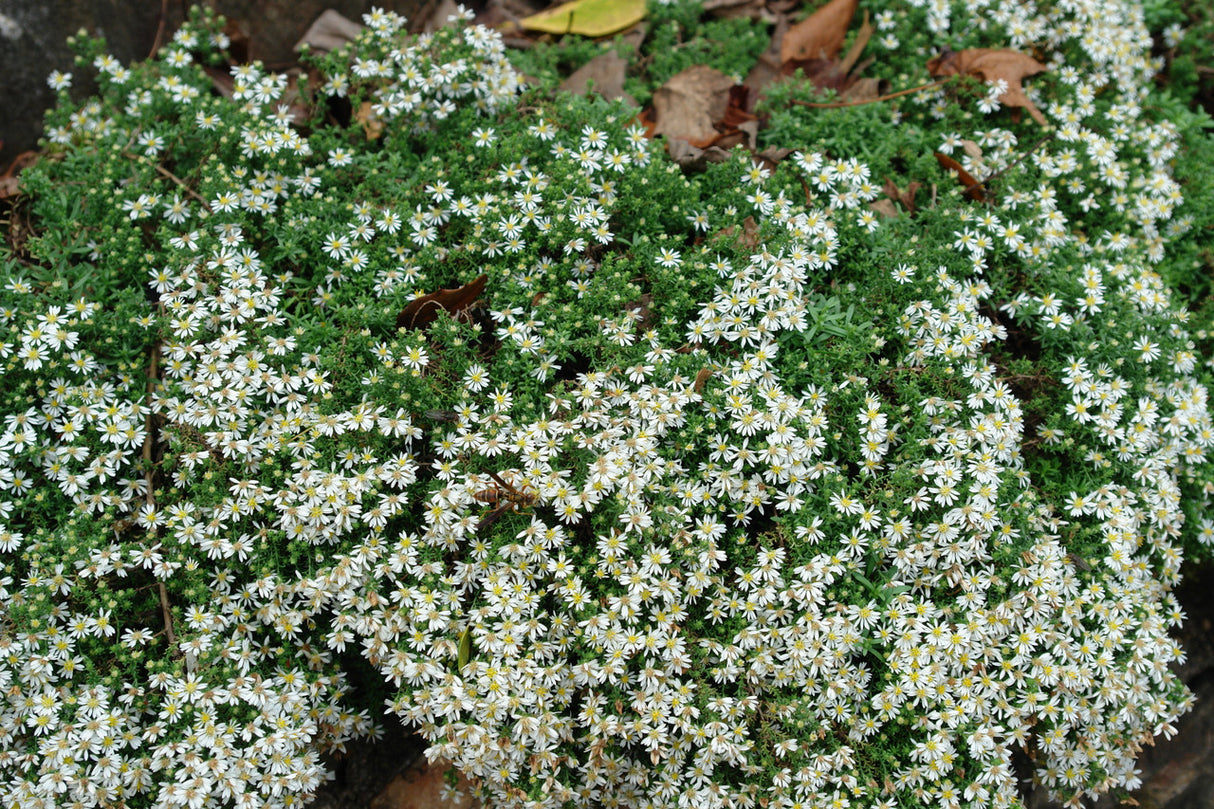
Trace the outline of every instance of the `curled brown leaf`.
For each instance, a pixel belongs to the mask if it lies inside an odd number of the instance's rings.
[[[849,26],[858,6],[858,0],[832,0],[809,17],[787,29],[781,45],[781,61],[834,60],[841,49]]]
[[[408,304],[398,315],[396,322],[396,328],[424,328],[436,319],[442,309],[456,316],[472,305],[482,292],[487,282],[487,275],[483,274],[472,281],[456,289],[440,289],[415,299]]]
[[[976,179],[959,163],[949,156],[939,152],[934,153],[939,164],[944,168],[956,174],[960,183],[965,187],[964,194],[967,198],[979,202],[985,202],[987,197],[984,192],[982,182]]]
[[[1047,71],[1047,67],[1029,55],[1008,49],[994,49],[978,48],[959,51],[947,51],[929,61],[927,67],[931,75],[936,78],[959,74],[972,76],[987,82],[1002,80],[1007,83],[1007,89],[999,96],[999,101],[1006,106],[1026,109],[1039,124],[1046,125],[1046,118],[1025,93],[1021,83],[1024,78]]]

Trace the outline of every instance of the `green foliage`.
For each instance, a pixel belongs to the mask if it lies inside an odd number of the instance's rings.
[[[296,805],[322,781],[321,755],[374,731],[383,708],[427,738],[433,755],[477,777],[477,796],[499,806],[755,803],[915,806],[1015,805],[1014,750],[1031,754],[1037,775],[1063,799],[1132,782],[1135,750],[1187,709],[1192,699],[1168,666],[1182,654],[1167,632],[1182,619],[1172,593],[1184,558],[1214,545],[1209,407],[1214,320],[1202,234],[1211,224],[1208,121],[1152,86],[1145,25],[1172,24],[1161,9],[1025,7],[983,25],[965,25],[959,8],[876,2],[873,72],[901,87],[927,83],[925,57],[946,45],[1004,47],[1038,28],[1060,67],[1030,85],[1053,129],[1001,107],[976,79],[873,104],[824,110],[793,103],[831,98],[796,76],[768,88],[761,145],[796,149],[772,169],[743,151],[686,177],[620,103],[550,93],[562,74],[610,46],[567,37],[509,57],[492,31],[463,25],[408,38],[397,15],[376,10],[354,44],[314,61],[319,81],[295,86],[257,65],[228,65],[222,20],[199,10],[154,61],[124,68],[94,39],[75,41],[80,66],[98,70],[99,95],[73,106],[61,73],[44,160],[21,176],[35,236],[2,262],[0,580],[0,794],[7,803],[126,805]],[[704,19],[694,2],[654,5],[649,37],[627,81],[638,100],[691,63],[744,72],[767,43],[761,21]],[[481,295],[396,325],[406,306],[485,275]],[[985,184],[978,203],[932,153],[949,151]],[[915,197],[877,212],[887,180]],[[232,76],[229,98],[202,65]]]

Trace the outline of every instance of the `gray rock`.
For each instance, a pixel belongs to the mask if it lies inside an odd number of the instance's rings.
[[[5,142],[0,152],[0,171],[21,151],[34,148],[41,133],[44,111],[54,102],[54,93],[46,83],[47,76],[55,69],[70,71],[79,76],[83,72],[74,68],[72,54],[65,39],[82,28],[105,35],[111,51],[125,62],[146,56],[156,31],[158,9],[151,10],[153,3],[126,3],[121,0],[0,0],[0,76],[5,77],[0,89],[0,137]],[[82,95],[89,89],[86,83],[76,82]]]
[[[145,59],[154,45],[163,5],[152,0],[0,0],[0,103],[0,173],[19,152],[34,148],[41,133],[44,111],[54,102],[54,94],[45,82],[53,69],[74,72],[74,91],[84,97],[92,88],[83,78],[88,71],[76,69],[65,39],[81,29],[106,36],[109,52],[125,64]],[[424,5],[423,0],[209,0],[208,4],[231,20],[235,40],[247,39],[247,57],[264,61],[269,68],[282,70],[296,61],[292,49],[316,18],[330,8],[357,22],[373,6],[394,10],[412,19]],[[189,3],[182,0],[165,0],[166,19],[160,42],[165,42],[182,21]]]
[[[368,807],[398,775],[405,772],[420,760],[427,745],[422,737],[408,732],[391,715],[382,719],[384,726],[384,736],[376,742],[364,741],[349,742],[345,755],[328,757],[326,764],[334,774],[334,779],[321,787],[306,809],[350,809],[354,807]]]

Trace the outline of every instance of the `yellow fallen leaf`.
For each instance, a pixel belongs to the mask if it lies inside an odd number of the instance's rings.
[[[589,37],[601,37],[610,35],[626,29],[643,19],[646,14],[646,0],[575,0],[523,19],[520,24],[524,29],[555,34],[571,33]]]

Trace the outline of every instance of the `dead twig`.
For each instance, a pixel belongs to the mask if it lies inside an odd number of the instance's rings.
[[[199,202],[208,213],[212,213],[212,210],[206,200],[175,175],[158,164],[153,163],[152,165],[155,171],[181,188],[186,194]],[[124,150],[122,155],[126,158],[139,161],[144,159],[139,156]]]
[[[160,603],[167,640],[170,647],[175,647],[176,643],[167,591],[163,581],[157,581]]]
[[[168,11],[168,0],[161,0],[161,4],[159,20],[156,33],[150,50],[147,59],[152,59],[159,48],[164,33]]]
[[[145,422],[145,437],[142,450],[144,465],[144,476],[147,489],[145,497],[149,507],[155,510],[152,464],[152,452],[154,441],[154,416],[152,410],[149,406]],[[176,650],[176,640],[167,589],[163,580],[157,580],[157,587],[165,634],[170,650]],[[158,340],[152,347],[147,374],[147,390],[150,395],[153,391],[158,373],[158,364],[160,353],[160,344]],[[196,670],[196,662],[194,656],[187,652],[185,658],[187,671],[192,672]]]
[[[989,189],[988,184],[1017,166],[1036,151],[1047,142],[1052,139],[1052,135],[1046,135],[1037,142],[1027,151],[1022,154],[1015,160],[1007,166],[993,173],[987,177],[966,187],[964,193],[968,194],[979,187]]]

